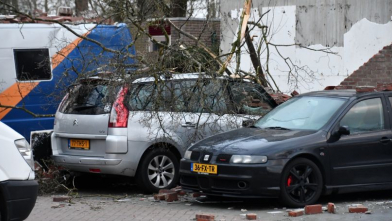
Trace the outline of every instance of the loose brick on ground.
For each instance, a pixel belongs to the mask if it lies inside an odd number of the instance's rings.
[[[187,195],[186,194],[186,192],[182,190],[178,192],[177,191],[178,195],[183,196]]]
[[[322,213],[322,205],[320,204],[316,204],[318,205],[309,205],[305,206],[305,214],[309,214],[307,215],[313,214],[317,214]]]
[[[194,197],[199,197],[203,194],[196,192],[195,192],[191,195]]]
[[[166,194],[155,194],[154,197],[155,200],[165,200],[166,196],[165,198]]]
[[[182,196],[186,195],[186,193],[184,190],[183,191],[181,186],[177,186],[177,187],[171,189],[171,191],[173,191],[177,193],[178,195]]]
[[[183,189],[182,188],[181,186],[178,186],[171,189],[171,190],[175,191],[179,191]]]
[[[165,200],[168,202],[178,201],[178,195],[175,191],[174,193],[166,193],[165,196]]]
[[[61,202],[68,201],[72,198],[69,196],[53,196],[53,202]]]
[[[251,213],[250,213],[246,214],[247,221],[248,220],[256,220],[257,218],[257,214]]]
[[[304,210],[300,209],[302,210],[297,210],[289,211],[288,215],[291,217],[295,217],[302,216],[304,214]]]
[[[328,211],[330,213],[335,213],[335,204],[333,203],[328,203],[328,207],[327,205]]]
[[[211,214],[196,214],[196,220],[199,221],[213,221],[215,220],[215,216]]]
[[[350,206],[349,208],[349,212],[352,213],[364,213],[368,211],[368,208],[364,206],[361,204],[354,206]]]
[[[159,192],[159,194],[163,194],[170,193],[176,192],[175,191],[168,189],[160,189]]]

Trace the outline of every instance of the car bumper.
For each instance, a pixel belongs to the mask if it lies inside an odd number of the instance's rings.
[[[128,166],[132,163],[119,159],[110,159],[98,157],[87,157],[64,155],[53,155],[52,158],[57,165],[62,166],[73,171],[89,173],[97,173],[119,175],[130,176],[134,176],[136,167],[135,169]]]
[[[24,180],[22,181],[8,181],[0,182],[0,190],[2,195],[4,199],[0,199],[1,201],[0,205],[4,206],[2,213],[2,220],[23,220],[27,218],[31,212],[34,207],[37,198],[38,190],[38,185],[37,181],[33,180]]]
[[[195,173],[190,170],[192,161],[183,159],[182,158],[180,166],[180,182],[183,189],[187,190],[200,191],[208,195],[212,195],[232,197],[251,198],[262,198],[260,197],[273,198],[278,197],[280,192],[280,183],[281,173],[288,160],[270,160],[265,164],[255,164],[251,165],[239,164],[235,165],[231,164],[218,164],[218,175],[210,174],[208,175]]]
[[[123,139],[124,135],[109,135],[100,142],[95,142],[94,146],[92,137],[83,137],[83,139],[91,139],[89,151],[83,150],[70,149],[67,143],[71,136],[67,136],[63,134],[59,135],[53,132],[52,137],[52,143],[53,153],[52,158],[56,165],[62,166],[70,170],[79,172],[90,173],[95,173],[117,175],[127,176],[131,177],[135,176],[138,165],[141,158],[146,149],[151,145],[149,142],[143,141],[135,141],[127,140],[124,144]]]

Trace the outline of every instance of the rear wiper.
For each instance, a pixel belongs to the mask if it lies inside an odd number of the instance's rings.
[[[292,129],[277,126],[273,126],[275,127],[267,127],[264,129],[270,129],[283,130],[290,130]]]
[[[86,105],[82,106],[78,106],[72,108],[75,110],[80,110],[94,108],[99,106],[96,105]]]

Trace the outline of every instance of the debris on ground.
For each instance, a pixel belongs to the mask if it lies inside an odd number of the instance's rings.
[[[203,195],[200,193],[195,192],[191,195],[196,198],[198,197],[201,197]]]
[[[66,204],[62,203],[58,203],[53,205],[50,207],[56,209],[57,208],[61,208],[66,206]]]
[[[157,201],[166,200],[164,201],[169,202],[178,201],[179,200],[177,191],[172,189],[171,190],[167,189],[161,189],[158,194],[156,194],[154,195],[154,199]],[[181,189],[178,190],[181,191]]]
[[[90,206],[90,210],[97,211],[103,208],[99,206]]]
[[[66,170],[60,166],[56,166],[52,160],[42,160],[40,164],[35,161],[35,175],[39,185],[38,193],[41,195],[47,194],[60,193],[66,193],[69,195],[77,190],[73,185],[74,177]]]
[[[215,220],[215,216],[211,214],[196,214],[196,221],[213,221]]]
[[[126,198],[122,199],[113,200],[116,202],[123,202],[132,201],[132,199]]]
[[[296,209],[298,210],[293,210],[288,212],[288,215],[291,217],[296,217],[304,215],[304,210],[302,209]]]
[[[60,195],[62,196],[53,196],[53,202],[66,202],[64,201],[70,202],[71,198],[70,196]]]
[[[322,205],[320,204],[316,204],[318,205],[309,205],[305,206],[305,214],[309,215],[312,214],[317,214],[322,213]]]
[[[272,212],[268,212],[266,213],[272,214],[276,214],[283,213],[283,211],[270,211]]]
[[[252,213],[248,213],[247,215],[246,213],[246,219],[249,220],[256,220],[257,218],[257,214]]]
[[[368,208],[364,206],[361,204],[357,204],[355,205],[349,206],[348,211],[349,209],[349,213],[364,213],[368,211]]]
[[[181,186],[177,186],[177,187],[171,189],[171,191],[175,191],[178,195],[183,196],[187,195],[186,194],[186,193],[184,190],[183,191]]]
[[[165,194],[155,194],[154,197],[155,200],[165,200]]]
[[[336,208],[334,203],[328,203],[327,210],[329,213],[335,213],[335,208]]]
[[[165,196],[165,200],[168,202],[178,201],[178,194],[175,192],[171,193],[167,193]]]

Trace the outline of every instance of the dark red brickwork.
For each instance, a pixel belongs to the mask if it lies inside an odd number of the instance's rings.
[[[219,48],[221,34],[220,31],[220,19],[209,19],[211,20],[193,18],[189,19],[185,18],[170,18],[170,21],[182,30],[187,33],[191,34],[197,38],[203,43],[212,49],[215,48]],[[174,45],[184,44],[188,46],[196,45],[196,42],[190,39],[184,35],[180,33],[173,27],[167,27],[167,32],[170,28],[171,44]],[[146,35],[141,34],[135,44],[136,50],[138,55],[154,54],[154,52],[151,53],[149,50],[150,41]],[[137,28],[131,24],[129,24],[130,29],[132,36],[136,36],[138,32]],[[151,28],[147,23],[143,23],[142,28],[148,32]]]
[[[343,81],[334,89],[354,89],[359,86],[372,86],[380,90],[384,90],[385,85],[392,84],[392,45],[388,45],[390,46],[386,46],[376,54],[357,70],[355,71]]]
[[[204,20],[206,19],[193,19],[187,20],[183,18],[173,18],[169,20],[171,20],[177,27],[181,27],[181,30],[194,36],[206,45],[212,47],[214,43],[219,45],[220,41],[220,20],[218,19]],[[187,45],[196,45],[195,41],[194,41],[183,35],[177,31],[172,27],[172,33],[171,37],[172,43],[184,43]]]

